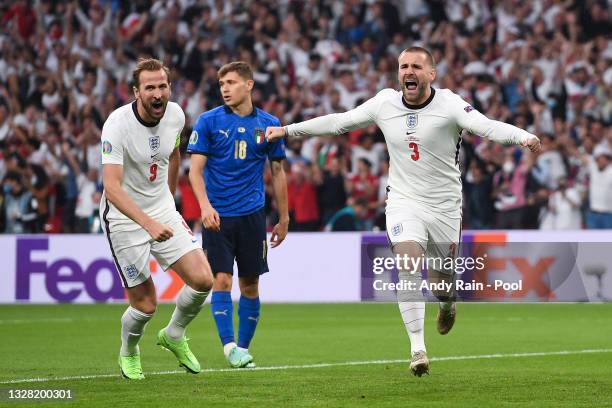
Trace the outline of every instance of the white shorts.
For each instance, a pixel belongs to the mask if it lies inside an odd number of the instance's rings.
[[[173,235],[170,239],[163,242],[154,241],[150,235],[142,228],[130,231],[121,231],[113,232],[113,228],[105,229],[113,257],[124,287],[129,288],[136,286],[144,282],[150,277],[149,262],[150,256],[153,255],[163,269],[166,270],[181,257],[192,250],[201,248],[193,233],[178,212],[174,220],[169,224],[173,231]]]
[[[407,204],[405,202],[401,205],[387,206],[386,211],[386,219],[387,235],[391,245],[408,241],[414,241],[419,243],[423,249],[426,258],[455,258],[459,247],[461,232],[461,218],[450,217],[442,213],[436,213],[422,206],[413,203]],[[452,274],[452,269],[441,268],[440,272]]]

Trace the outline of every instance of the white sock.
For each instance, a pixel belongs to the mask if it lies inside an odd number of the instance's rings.
[[[237,347],[236,343],[235,342],[231,342],[226,344],[223,346],[223,349],[225,357],[228,357],[229,355],[229,354],[233,348]]]
[[[186,285],[181,290],[176,301],[176,307],[170,321],[165,329],[165,331],[168,337],[173,340],[181,340],[185,334],[186,327],[197,315],[200,311],[209,293],[208,291],[204,292],[199,292]]]
[[[147,323],[152,317],[152,315],[144,313],[130,306],[129,306],[124,313],[121,320],[122,325],[121,338],[122,341],[120,353],[123,356],[127,356],[137,354],[139,354],[139,350],[138,343],[144,332]]]
[[[248,353],[248,348],[237,347],[238,349],[247,353]]]
[[[425,306],[425,302],[398,302],[400,312],[410,340],[411,352],[413,354],[418,351],[426,351],[424,339],[424,328]]]
[[[410,340],[411,352],[413,354],[418,351],[426,351],[424,335],[425,302],[421,291],[417,289],[413,290],[397,291],[399,309],[407,332]],[[412,282],[414,288],[419,288],[422,281],[421,274],[399,271],[399,280]]]

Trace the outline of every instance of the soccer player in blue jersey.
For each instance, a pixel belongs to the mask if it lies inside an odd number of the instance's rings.
[[[255,107],[252,102],[251,93],[254,83],[252,70],[247,63],[239,61],[224,65],[217,73],[224,105],[203,113],[198,117],[189,141],[188,152],[192,154],[189,177],[200,206],[203,225],[203,247],[207,254],[214,276],[211,308],[227,361],[233,368],[254,367],[253,358],[248,349],[259,320],[260,308],[258,284],[260,275],[268,271],[263,173],[266,158],[270,161],[273,184],[279,215],[279,222],[273,228],[271,239],[271,248],[281,244],[287,234],[289,221],[286,178],[282,164],[285,154],[283,140],[267,143],[264,132],[268,126],[281,126],[277,118]],[[231,294],[234,259],[237,265],[241,295],[238,306],[239,323],[237,345],[234,337],[233,308]]]

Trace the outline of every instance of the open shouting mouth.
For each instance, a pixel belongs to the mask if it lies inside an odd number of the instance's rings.
[[[162,100],[153,100],[151,103],[151,107],[153,111],[156,115],[161,115],[163,112],[164,104]]]
[[[418,82],[416,80],[412,79],[406,79],[404,82],[405,89],[412,91],[416,90],[418,86]]]

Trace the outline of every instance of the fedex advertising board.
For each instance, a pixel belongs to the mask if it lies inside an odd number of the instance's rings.
[[[459,300],[472,301],[594,301],[612,300],[612,232],[603,231],[549,232],[532,231],[478,232],[465,231],[456,256],[486,259],[486,268],[479,270],[466,270],[456,277],[466,284],[458,289]],[[395,290],[378,290],[381,280],[391,282],[398,279],[395,270],[376,267],[376,258],[392,257],[385,234],[337,233],[292,233],[280,247],[269,251],[270,272],[261,278],[260,296],[268,302],[328,302],[395,301]],[[104,235],[0,235],[0,254],[3,260],[1,272],[0,303],[64,303],[125,302],[125,295]],[[183,283],[173,270],[164,271],[152,257],[149,268],[161,302],[173,302]],[[238,298],[237,285],[234,285],[233,298]],[[482,288],[475,290],[470,285],[483,284]]]
[[[104,235],[0,235],[0,254],[4,262],[1,273],[0,303],[62,303],[125,302],[125,294]],[[360,234],[328,234],[292,233],[281,246],[270,250],[268,257],[270,272],[261,277],[260,296],[268,302],[350,302],[359,301],[359,262]],[[172,270],[164,271],[152,257],[148,265],[161,302],[172,302],[184,283]],[[236,300],[239,296],[238,285],[234,285],[233,296]]]

